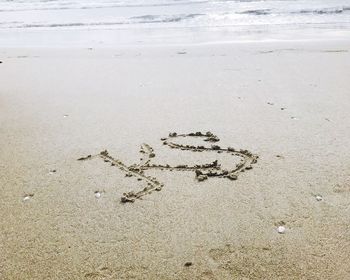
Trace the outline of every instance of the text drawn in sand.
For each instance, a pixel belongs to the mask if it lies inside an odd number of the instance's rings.
[[[241,171],[252,169],[252,165],[257,162],[258,156],[253,154],[247,150],[238,150],[230,147],[224,148],[213,144],[209,146],[197,146],[180,144],[176,143],[176,139],[189,137],[200,138],[206,142],[219,142],[220,140],[217,136],[210,132],[205,133],[197,132],[185,134],[170,133],[168,137],[162,138],[163,144],[172,149],[178,149],[182,151],[199,152],[206,152],[227,153],[240,158],[239,162],[234,168],[230,170],[222,168],[218,160],[209,163],[190,166],[185,164],[181,165],[172,166],[168,164],[152,164],[152,160],[156,155],[152,147],[147,144],[142,144],[140,152],[144,155],[138,164],[126,165],[120,160],[111,156],[107,150],[105,150],[96,155],[90,155],[77,159],[80,161],[90,160],[95,158],[99,158],[118,168],[125,173],[127,177],[136,177],[139,181],[143,180],[148,185],[141,190],[136,192],[132,191],[124,194],[121,198],[121,202],[131,202],[155,191],[159,191],[165,186],[157,178],[145,175],[145,171],[154,169],[158,170],[181,171],[191,171],[195,173],[195,177],[199,182],[206,180],[211,177],[227,178],[231,180],[236,180]]]

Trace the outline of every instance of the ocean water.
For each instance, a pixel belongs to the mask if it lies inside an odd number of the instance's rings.
[[[203,43],[217,41],[269,40],[302,40],[322,38],[346,38],[350,33],[350,0],[267,0],[263,1],[245,0],[93,0],[0,0],[0,44],[4,45],[21,44],[27,45],[44,44],[103,44],[107,45],[120,44],[151,43]]]

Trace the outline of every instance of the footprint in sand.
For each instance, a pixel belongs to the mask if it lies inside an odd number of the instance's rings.
[[[333,188],[333,192],[335,193],[342,194],[346,193],[350,193],[350,181],[349,183],[341,184],[336,184]]]
[[[224,271],[228,274],[226,279],[252,279],[251,276],[254,275],[258,277],[253,279],[267,279],[262,275],[265,275],[265,269],[270,265],[269,261],[273,255],[272,248],[268,246],[236,246],[232,244],[225,244],[227,245],[217,248],[211,249],[208,254],[210,259],[216,264],[218,269]]]

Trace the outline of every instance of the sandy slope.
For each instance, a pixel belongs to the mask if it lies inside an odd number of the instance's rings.
[[[179,47],[161,47],[114,49],[4,49],[0,50],[0,151],[1,220],[0,225],[0,279],[348,279],[350,275],[349,261],[350,249],[350,179],[350,113],[349,81],[350,65],[350,44],[345,42],[254,43]],[[222,147],[231,146],[258,154],[260,158],[253,169],[242,173],[236,182],[221,178],[214,178],[198,183],[193,172],[146,171],[164,184],[164,188],[130,204],[119,203],[123,192],[143,189],[145,183],[125,176],[123,172],[100,159],[76,161],[80,157],[106,150],[128,165],[139,162],[139,145],[146,142],[153,147],[156,155],[153,162],[177,164],[202,164],[216,159],[225,163],[230,161],[224,154],[194,153],[169,149],[159,140],[170,132],[185,133],[210,130],[218,136]],[[277,234],[276,227],[284,223],[286,234]],[[94,191],[101,191],[101,198],[95,198]],[[322,195],[323,201],[317,201],[315,195]],[[183,266],[187,262],[193,262],[192,266]],[[198,141],[197,145],[209,145]]]

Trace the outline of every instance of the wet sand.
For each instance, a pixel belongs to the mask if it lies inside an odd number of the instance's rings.
[[[349,279],[350,273],[348,257],[350,253],[350,178],[350,93],[350,43],[345,41],[326,42],[242,43],[178,47],[174,46],[100,49],[0,49],[0,187],[1,193],[0,214],[0,279]],[[237,180],[231,180],[224,172],[212,177],[207,172],[206,165],[218,160],[219,170],[236,171]],[[250,168],[235,170],[246,151],[259,157]],[[220,141],[203,141],[207,137],[188,134],[212,132]],[[134,168],[135,176],[127,176],[133,163],[145,167],[142,174]],[[121,202],[125,194],[140,192],[145,195]],[[176,140],[179,146],[172,148],[163,141]],[[153,177],[161,185],[153,186],[148,180]],[[174,137],[173,132],[187,137]],[[203,146],[202,152],[193,151]],[[99,153],[108,150],[108,156]],[[90,155],[87,160],[77,160]],[[201,181],[198,176],[208,176]]]

